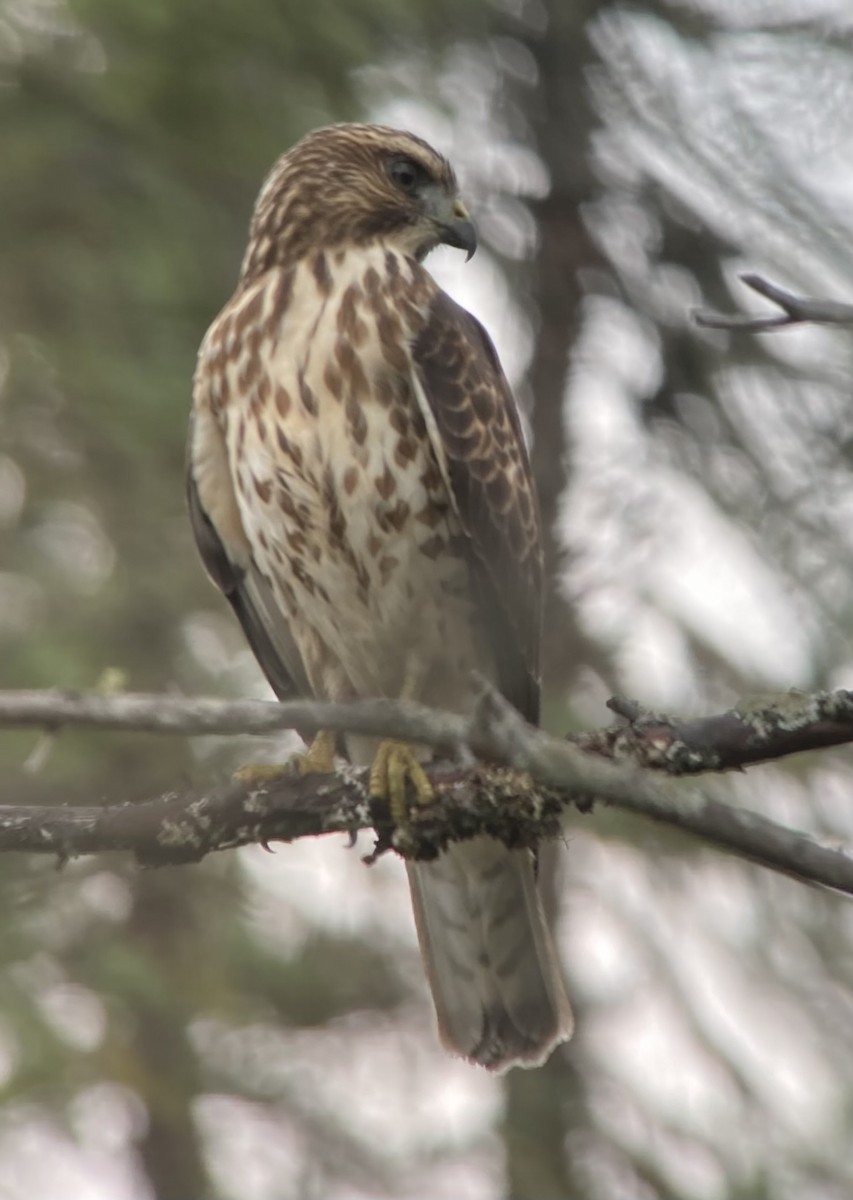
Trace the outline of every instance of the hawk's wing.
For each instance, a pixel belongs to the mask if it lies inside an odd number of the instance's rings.
[[[192,529],[207,573],[232,606],[252,650],[270,685],[280,700],[311,694],[300,656],[286,620],[268,584],[253,561],[242,527],[233,493],[224,441],[208,411],[201,407],[191,419],[187,468],[187,497]]]
[[[499,687],[530,723],[538,721],[542,575],[540,525],[530,469],[515,405],[492,343],[477,320],[437,289],[424,324],[412,348],[427,428],[451,490],[458,517],[467,536],[478,614],[496,659]],[[442,1040],[451,1050],[492,1069],[540,1064],[571,1031],[570,1009],[536,889],[533,860],[529,851],[511,850],[489,837],[451,844],[433,863],[407,863],[419,939],[434,999]]]
[[[541,613],[543,566],[538,507],[528,458],[514,401],[490,337],[477,320],[445,293],[437,288],[426,322],[412,346],[417,378],[429,409],[427,425],[441,444],[435,448],[445,463],[455,506],[468,539],[480,615],[496,657],[500,690],[528,721],[537,724],[539,715]]]

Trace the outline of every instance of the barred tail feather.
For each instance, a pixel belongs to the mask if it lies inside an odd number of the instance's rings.
[[[435,862],[407,864],[419,939],[436,1010],[440,1035],[449,1051],[499,1072],[513,1066],[540,1066],[557,1044],[572,1034],[572,1016],[535,883],[531,854],[523,850],[510,850],[494,839],[483,837],[452,844]]]

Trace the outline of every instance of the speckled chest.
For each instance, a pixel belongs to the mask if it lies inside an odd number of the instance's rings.
[[[220,417],[233,467],[235,495],[254,558],[279,595],[298,642],[317,635],[336,658],[349,663],[357,690],[394,691],[400,667],[388,668],[393,678],[361,678],[377,670],[368,661],[382,654],[391,662],[402,639],[428,658],[441,657],[446,639],[465,640],[470,616],[470,582],[459,522],[453,507],[447,477],[418,400],[409,347],[425,318],[410,271],[420,270],[406,260],[377,248],[372,254],[321,256],[301,264],[291,275],[262,280],[230,314],[231,327],[220,331],[212,346],[222,348]]]

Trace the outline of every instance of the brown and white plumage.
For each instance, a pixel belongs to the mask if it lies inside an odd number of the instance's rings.
[[[536,501],[517,415],[493,346],[479,323],[442,292],[420,262],[439,241],[473,250],[473,228],[457,197],[455,178],[448,162],[417,137],[380,126],[342,125],[316,130],[278,161],[259,194],[237,291],[209,329],[198,358],[188,461],[188,493],[194,530],[208,571],[231,603],[261,666],[278,695],[311,694],[332,700],[363,696],[406,696],[461,712],[471,706],[470,671],[488,674],[530,722],[538,720],[541,553]],[[540,1062],[571,1030],[569,1009],[535,888],[531,855],[483,838],[453,845],[436,862],[408,868],[417,925],[443,1038],[450,1049],[491,1068]],[[350,738],[350,757],[369,762],[370,748]]]

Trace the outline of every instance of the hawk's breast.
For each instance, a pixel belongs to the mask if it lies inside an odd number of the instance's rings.
[[[400,255],[378,248],[331,252],[302,262],[290,275],[278,269],[259,279],[230,311],[228,329],[212,328],[206,353],[223,355],[221,414],[238,509],[254,558],[286,613],[314,690],[320,695],[398,695],[404,690],[423,699],[455,706],[461,682],[475,666],[488,669],[474,638],[470,576],[461,527],[452,502],[445,467],[429,434],[408,349],[425,319],[429,295],[418,292],[418,268]]]

